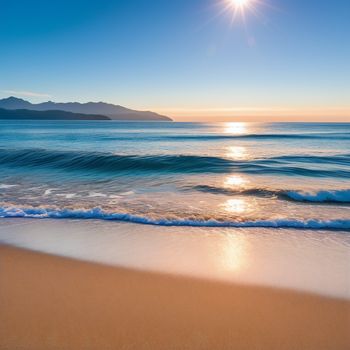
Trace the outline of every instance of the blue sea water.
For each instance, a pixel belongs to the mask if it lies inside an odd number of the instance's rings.
[[[210,227],[255,227],[350,230],[350,124],[267,123],[184,123],[124,122],[0,121],[0,217],[63,218],[95,219],[125,221],[152,225]]]

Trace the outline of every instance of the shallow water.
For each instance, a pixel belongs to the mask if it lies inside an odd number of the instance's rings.
[[[69,218],[114,220],[166,226],[235,227],[254,227],[350,230],[350,124],[258,123],[224,123],[216,124],[182,123],[58,122],[0,121],[0,217]]]
[[[224,228],[165,227],[93,220],[65,220],[3,219],[0,229],[0,242],[52,254],[111,265],[143,270],[174,274],[252,285],[259,285],[291,289],[333,297],[350,299],[350,278],[349,274],[350,254],[350,235],[341,231],[336,232],[316,230],[308,230],[249,228],[240,229]]]

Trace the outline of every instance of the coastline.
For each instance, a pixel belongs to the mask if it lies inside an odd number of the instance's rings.
[[[11,247],[0,244],[0,349],[122,349],[230,349],[234,347],[241,349],[347,349],[350,344],[348,329],[350,322],[350,301],[271,288],[246,286],[149,272],[143,272],[79,261]]]
[[[348,269],[350,241],[347,232],[256,229],[233,229],[165,227],[93,220],[13,219],[1,219],[0,232],[0,243],[40,252],[111,266],[121,267],[129,269],[215,280],[242,285],[256,285],[289,290],[294,290],[314,294],[350,300]]]

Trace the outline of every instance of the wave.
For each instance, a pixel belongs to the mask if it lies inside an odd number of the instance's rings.
[[[325,139],[350,140],[350,133],[321,133],[299,134],[242,134],[238,135],[224,134],[177,134],[159,135],[143,133],[134,133],[130,132],[130,133],[115,135],[87,135],[79,134],[79,141],[88,141],[92,142],[96,141],[100,142],[127,141],[134,141],[136,137],[138,141],[161,142],[169,141],[173,142],[192,141],[204,141],[237,140],[312,140]],[[63,141],[76,141],[76,135],[57,135],[57,139]],[[50,139],[51,135],[45,136],[44,134],[43,139]]]
[[[195,227],[239,228],[283,228],[306,229],[310,230],[314,229],[337,230],[350,230],[350,220],[345,219],[331,220],[321,220],[313,219],[309,220],[285,219],[246,221],[221,221],[213,219],[207,220],[181,219],[165,219],[167,218],[156,219],[125,213],[118,213],[106,212],[100,208],[84,209],[27,208],[15,207],[0,207],[0,218],[22,218],[45,219],[49,218],[56,219],[92,219],[99,220],[120,221],[132,223],[160,226]]]
[[[0,184],[0,189],[7,189],[12,188],[18,186],[16,185],[4,184]]]
[[[86,170],[110,172],[127,171],[149,171],[188,172],[221,172],[229,169],[232,164],[230,160],[218,157],[182,155],[146,155],[142,156],[134,155],[121,155],[110,153],[75,151],[58,151],[38,149],[12,150],[0,149],[0,164],[15,167],[44,168],[55,168],[63,170]]]
[[[102,172],[112,173],[121,172],[141,172],[196,173],[227,173],[232,171],[255,174],[301,175],[305,176],[350,178],[350,154],[343,154],[328,156],[285,156],[237,161],[221,157],[188,155],[123,155],[110,153],[75,151],[60,151],[37,149],[24,149],[16,150],[0,149],[0,162],[1,166],[26,168],[53,169],[69,171]],[[332,164],[343,166],[335,169],[321,168],[319,164]],[[316,163],[318,168],[313,168]]]
[[[302,134],[277,134],[245,134],[237,135],[223,134],[191,135],[169,135],[155,138],[161,141],[163,140],[182,141],[187,140],[189,141],[193,140],[204,141],[227,140],[240,140],[249,139],[268,140],[272,139],[276,140],[281,139],[301,140],[306,139],[332,139],[336,138],[338,140],[350,140],[350,133],[324,133],[316,134],[318,133]]]
[[[326,202],[333,203],[331,202],[342,203],[350,203],[350,189],[346,190],[335,190],[327,191],[323,190],[315,192],[295,191],[290,191],[286,192],[286,195],[293,200],[297,201],[312,202]]]
[[[211,193],[215,194],[236,195],[244,195],[260,197],[276,197],[282,199],[290,200],[298,202],[327,203],[350,203],[350,189],[334,190],[323,190],[312,192],[303,191],[287,190],[272,190],[264,188],[253,188],[238,190],[231,189],[227,188],[204,185],[194,186],[195,187],[190,188],[198,191]]]
[[[350,154],[338,154],[334,155],[289,155],[273,157],[272,157],[268,159],[286,162],[307,163],[328,164],[332,164],[350,166]]]

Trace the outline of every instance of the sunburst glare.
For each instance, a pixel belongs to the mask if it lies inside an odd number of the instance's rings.
[[[229,199],[231,200],[227,200],[224,205],[225,211],[229,212],[230,213],[240,214],[243,213],[247,210],[248,205],[246,201],[247,200],[241,199]]]
[[[261,0],[222,0],[223,6],[223,12],[230,13],[232,13],[232,22],[234,22],[237,17],[241,17],[245,23],[245,16],[247,12],[253,13],[255,16],[259,16],[258,9],[257,10],[258,5],[262,4],[264,2]]]
[[[227,187],[243,187],[243,185],[246,185],[249,181],[245,178],[240,175],[231,175],[225,179],[224,185]]]
[[[230,123],[225,123],[225,127],[224,132],[228,134],[238,135],[247,133],[247,123],[241,122],[228,122]]]
[[[246,240],[244,236],[236,235],[230,235],[225,237],[226,239],[222,241],[222,249],[219,253],[221,263],[221,267],[225,270],[227,270],[238,273],[242,271],[247,262],[246,252],[247,248],[247,244]]]
[[[238,146],[231,146],[227,148],[226,157],[227,157],[234,160],[248,160],[250,157],[246,147]]]
[[[231,5],[232,6],[236,9],[243,10],[248,6],[251,5],[252,1],[253,0],[228,0]]]

